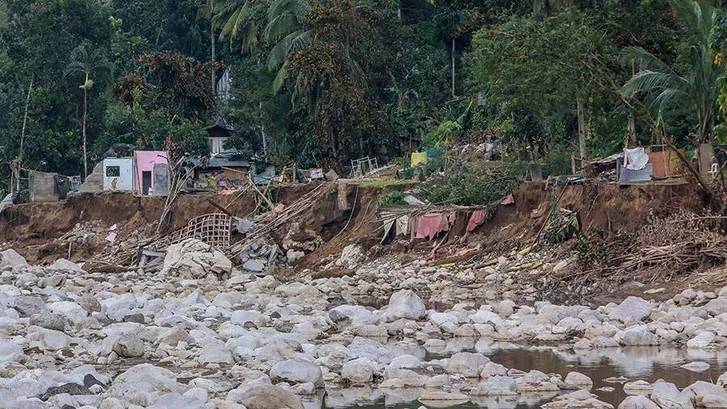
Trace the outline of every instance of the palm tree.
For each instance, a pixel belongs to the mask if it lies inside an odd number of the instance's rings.
[[[308,0],[274,0],[271,4],[268,11],[268,23],[265,29],[265,37],[267,41],[275,42],[275,45],[271,51],[269,57],[268,66],[271,71],[278,70],[273,84],[274,91],[279,92],[285,80],[288,56],[307,47],[313,41],[314,37],[311,29],[304,19],[310,8]]]
[[[101,50],[95,49],[90,51],[85,45],[80,45],[72,51],[69,63],[65,71],[66,76],[74,74],[81,74],[84,79],[79,88],[83,90],[83,105],[82,128],[83,149],[84,171],[84,178],[88,176],[87,145],[87,137],[86,128],[88,113],[88,94],[94,85],[94,81],[91,77],[97,74],[101,79],[111,74],[111,64],[105,57]]]
[[[654,55],[640,47],[629,47],[624,50],[623,55],[625,61],[637,65],[641,70],[624,84],[621,90],[623,95],[631,97],[642,93],[651,99],[651,106],[663,111],[674,106],[687,107],[697,115],[698,125],[694,140],[696,144],[710,142],[715,119],[716,89],[717,81],[722,72],[721,68],[714,64],[709,39],[712,30],[717,22],[717,15],[709,0],[670,0],[671,7],[688,33],[687,38],[688,68],[681,74]]]
[[[229,38],[230,42],[236,39],[241,40],[242,52],[252,51],[258,45],[258,32],[259,28],[254,15],[256,0],[210,0],[208,7],[213,27],[213,31],[219,28],[220,30],[219,38],[224,39]]]

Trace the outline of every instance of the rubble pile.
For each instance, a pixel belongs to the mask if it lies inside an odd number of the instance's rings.
[[[229,279],[233,271],[232,262],[221,252],[209,245],[196,239],[187,239],[180,243],[169,246],[167,250],[161,274],[166,275],[170,274],[176,276],[194,279],[203,278],[211,274],[220,279]]]
[[[480,271],[453,272],[447,267],[364,265],[356,277],[328,278],[282,282],[272,276],[259,277],[231,269],[231,262],[203,243],[188,240],[170,249],[165,265],[166,274],[131,272],[112,274],[84,270],[84,266],[63,259],[49,267],[31,266],[11,249],[0,254],[0,402],[7,407],[59,408],[124,408],[136,406],[158,408],[322,408],[324,394],[327,407],[342,407],[386,397],[388,404],[418,401],[425,406],[471,402],[487,406],[490,401],[512,406],[522,403],[550,408],[613,408],[590,391],[594,380],[578,372],[547,373],[536,370],[523,371],[493,362],[491,354],[497,341],[551,345],[555,351],[588,356],[598,351],[644,345],[681,345],[693,351],[721,350],[727,346],[727,288],[709,292],[688,290],[661,304],[637,297],[599,307],[554,305],[543,300],[524,305],[508,297],[522,292],[512,283],[512,290],[482,298],[489,288],[458,284]],[[626,384],[641,391],[641,397],[630,397],[620,406],[673,408],[714,407],[727,401],[726,374],[715,385],[701,381],[685,386],[662,381]],[[485,268],[497,283],[499,272],[523,267],[507,259]],[[375,307],[365,306],[366,296],[380,292],[387,299]]]

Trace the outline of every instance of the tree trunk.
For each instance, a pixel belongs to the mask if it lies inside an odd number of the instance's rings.
[[[210,42],[211,44],[211,61],[213,64],[216,60],[216,45],[214,27],[213,25],[211,28]],[[213,67],[211,76],[212,86],[212,91],[215,96],[217,95],[216,84],[217,81],[216,76],[217,75]]]
[[[585,168],[587,161],[587,145],[586,134],[584,102],[582,97],[578,97],[577,100],[578,129],[579,141],[580,156],[581,162],[581,167]]]
[[[267,140],[264,123],[261,126],[261,131],[263,150],[263,157],[266,161],[267,159]],[[261,113],[262,111],[262,103],[259,103],[259,107]]]
[[[87,97],[88,89],[85,87],[88,83],[88,75],[87,80],[84,86],[84,102],[82,124],[83,153],[84,169],[84,181],[88,177],[87,150],[87,136],[86,132],[87,114]]]
[[[630,114],[628,125],[628,136],[631,147],[635,147],[636,145],[637,140],[636,133],[636,125],[635,118],[633,113]]]
[[[456,98],[456,62],[455,51],[456,51],[455,47],[456,45],[454,37],[452,40],[452,53],[451,57],[452,73],[451,71],[452,79],[452,96]]]
[[[16,180],[16,184],[17,188],[16,192],[20,192],[20,174],[24,157],[24,142],[26,130],[31,92],[33,87],[34,79],[34,75],[31,75],[31,77],[25,103],[23,122],[22,124],[20,142],[20,148],[18,156],[18,162],[14,172],[13,172]],[[11,193],[12,191],[12,181],[11,183]]]

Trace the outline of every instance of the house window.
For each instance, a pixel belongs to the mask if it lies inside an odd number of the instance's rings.
[[[106,177],[120,177],[120,166],[108,166],[106,169]]]

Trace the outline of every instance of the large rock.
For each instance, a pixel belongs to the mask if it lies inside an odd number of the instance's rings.
[[[300,399],[291,393],[279,387],[271,385],[256,385],[247,389],[240,397],[240,402],[248,409],[305,409]]]
[[[708,370],[709,370],[710,366],[709,364],[705,362],[701,362],[697,361],[698,362],[693,362],[683,365],[679,366],[683,369],[685,369],[692,372],[704,372]]]
[[[627,346],[649,346],[658,345],[658,338],[652,333],[648,329],[646,325],[641,325],[629,328],[616,334],[615,339],[620,345]]]
[[[584,325],[583,321],[578,318],[570,317],[565,317],[556,324],[552,329],[552,334],[570,334],[577,331],[583,329]]]
[[[660,409],[658,405],[657,405],[647,397],[639,395],[640,396],[630,396],[625,399],[618,407],[618,409]]]
[[[59,302],[55,302],[48,305],[50,311],[63,317],[69,321],[74,324],[79,324],[88,316],[88,312],[82,307],[78,304],[74,302],[68,301],[63,301]]]
[[[12,249],[9,249],[4,251],[0,252],[0,270],[6,267],[17,268],[29,267],[28,263],[22,256]]]
[[[180,243],[169,246],[161,273],[163,275],[171,275],[189,278],[203,278],[210,274],[220,276],[232,272],[232,263],[224,254],[205,243],[196,239],[187,239]]]
[[[389,388],[393,389],[400,388],[416,388],[423,387],[429,379],[427,376],[418,374],[418,373],[410,369],[397,368],[387,367],[385,374],[386,380],[379,386],[382,388]]]
[[[159,344],[163,344],[176,347],[180,342],[184,342],[189,343],[193,342],[193,338],[189,334],[184,328],[177,326],[162,330],[157,338],[156,342]]]
[[[112,347],[112,350],[121,357],[126,358],[136,358],[144,355],[145,350],[143,341],[134,333],[124,333],[117,338]]]
[[[276,363],[270,371],[270,377],[274,382],[279,381],[284,381],[294,383],[312,383],[318,388],[323,387],[324,383],[321,368],[315,363],[299,360],[290,360]]]
[[[560,389],[555,383],[551,382],[550,377],[542,372],[535,370],[533,370],[516,380],[519,392],[523,393],[528,392],[558,392]]]
[[[57,351],[69,347],[72,341],[70,337],[63,332],[36,327],[37,331],[30,332],[26,335],[26,339],[29,343],[30,348],[35,347],[43,351]]]
[[[22,362],[27,358],[21,346],[11,341],[7,340],[0,340],[0,363],[11,362]]]
[[[122,373],[114,379],[113,384],[108,392],[109,397],[121,397],[130,391],[141,392],[154,392],[159,394],[168,393],[179,393],[183,392],[183,387],[176,382],[176,376],[172,371],[149,364],[141,364],[133,367]]]
[[[225,344],[215,339],[208,339],[201,342],[202,348],[199,353],[198,362],[205,364],[211,363],[224,364],[230,364],[234,363],[234,358],[230,350],[226,346]]]
[[[450,359],[446,367],[447,372],[451,374],[457,374],[469,378],[478,378],[485,367],[486,364],[490,362],[490,360],[482,354],[476,353],[461,352],[453,355]]]
[[[341,378],[349,382],[353,385],[363,385],[370,384],[373,380],[374,373],[376,369],[376,364],[370,358],[361,358],[346,362],[343,366],[341,374]]]
[[[66,259],[62,258],[57,260],[49,266],[47,268],[52,271],[73,272],[78,272],[83,273],[84,271],[80,266],[73,262]]]
[[[564,381],[566,385],[577,388],[590,389],[593,387],[593,381],[587,376],[581,373],[577,372],[571,372],[567,374],[567,375]]]
[[[715,316],[719,315],[727,311],[727,297],[720,296],[720,297],[712,300],[702,307],[706,311],[711,315]]]
[[[689,398],[695,407],[704,408],[727,408],[727,392],[720,386],[710,383],[702,381],[698,381],[683,390],[683,394]]]
[[[19,296],[15,298],[13,307],[19,313],[21,317],[29,317],[36,314],[45,313],[49,311],[49,310],[44,301],[38,297],[30,296]]]
[[[488,378],[485,382],[482,382],[470,393],[475,396],[518,396],[517,385],[515,379],[507,376],[493,376]]]
[[[694,407],[688,396],[679,391],[677,387],[672,383],[665,382],[664,380],[659,380],[654,383],[654,389],[651,395],[651,400],[664,409],[693,409]]]
[[[340,325],[349,324],[356,327],[371,323],[373,316],[372,312],[363,306],[345,305],[340,305],[330,310],[329,315],[330,319]]]
[[[426,404],[433,407],[444,407],[453,406],[466,403],[470,400],[468,396],[464,394],[456,392],[430,391],[426,391],[418,397],[419,402]]]
[[[66,322],[62,317],[56,314],[48,312],[44,312],[46,313],[41,313],[30,316],[29,321],[30,325],[33,325],[48,329],[59,331],[64,331]]]
[[[693,349],[705,349],[715,340],[716,336],[714,333],[707,331],[700,333],[691,339],[687,343],[687,347]]]
[[[389,304],[386,310],[385,315],[387,321],[392,322],[403,318],[413,320],[418,320],[422,318],[426,315],[426,308],[424,303],[417,294],[410,290],[402,290],[393,294],[390,299]]]
[[[650,302],[638,297],[630,296],[619,305],[612,310],[609,315],[609,319],[618,320],[625,323],[637,323],[642,321],[649,317],[652,311],[652,307]]]

